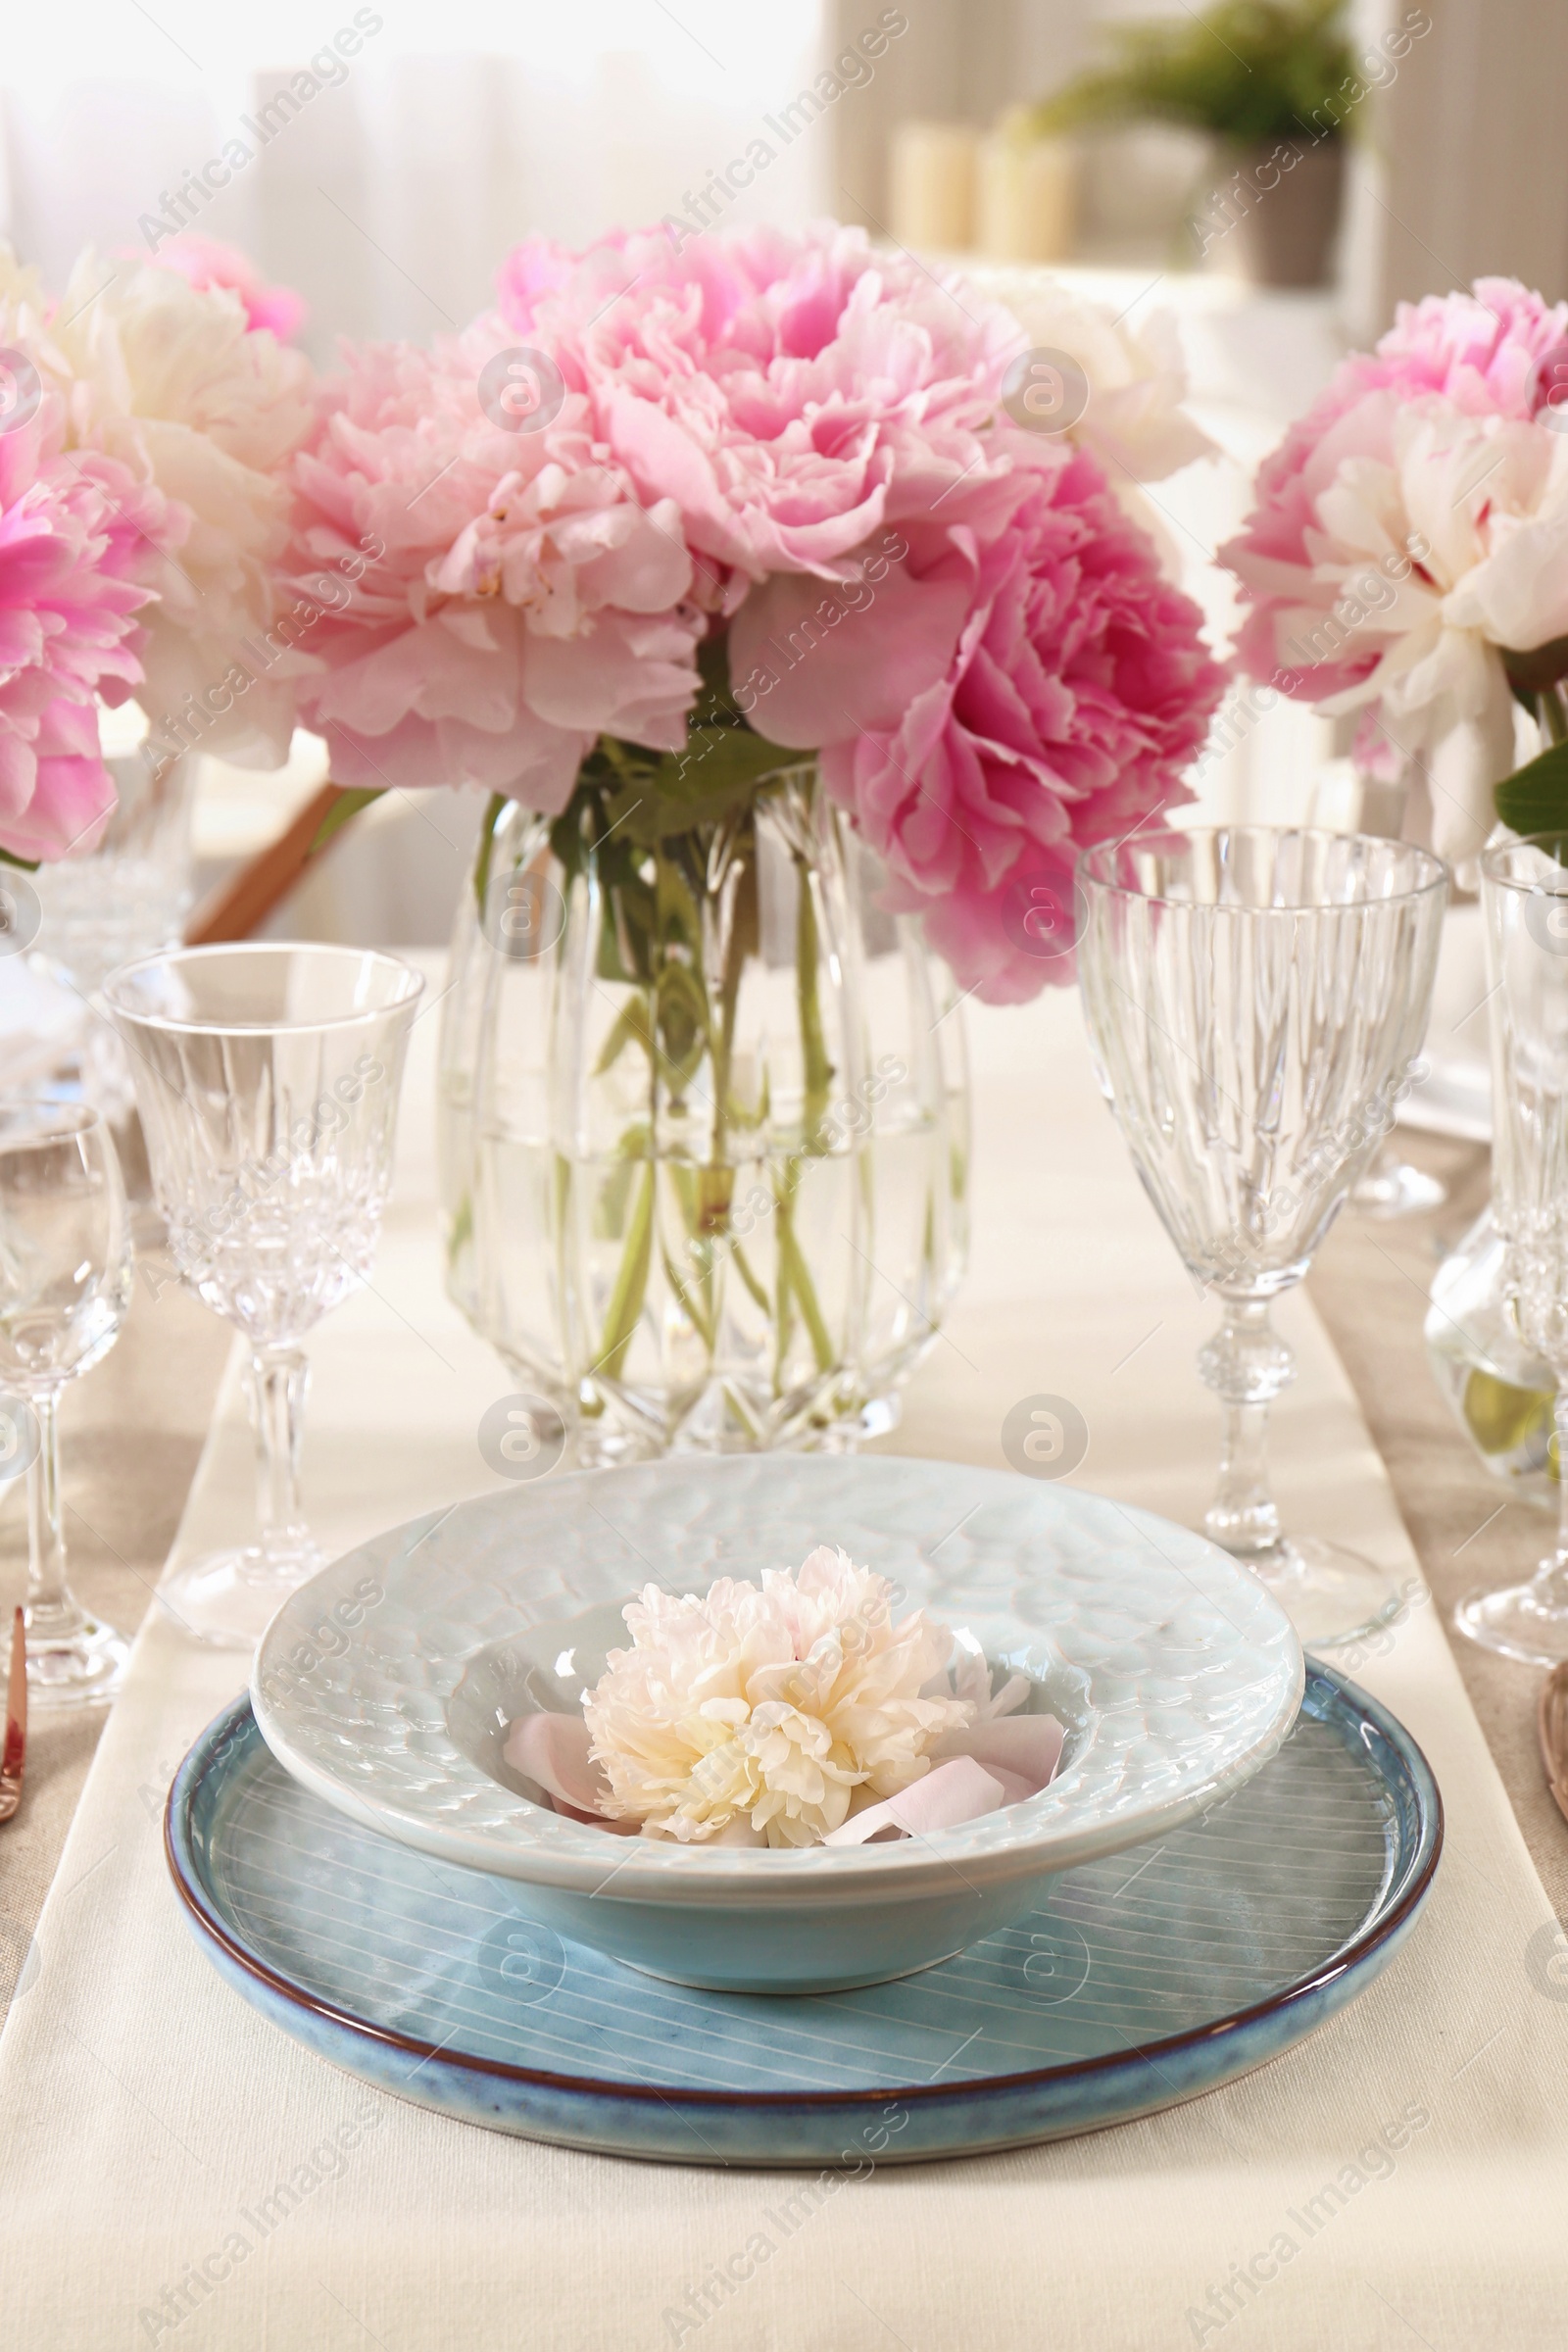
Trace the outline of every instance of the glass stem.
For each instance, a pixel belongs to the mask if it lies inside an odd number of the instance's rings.
[[[38,1450],[28,1469],[29,1567],[25,1622],[29,1641],[35,1644],[62,1642],[79,1633],[86,1621],[68,1587],[60,1471],[58,1394],[35,1395],[29,1398],[38,1428]]]
[[[257,1445],[257,1513],[262,1550],[292,1549],[310,1542],[299,1502],[299,1472],[309,1362],[303,1350],[276,1348],[257,1349],[251,1361],[251,1402]]]
[[[1279,1514],[1270,1490],[1266,1458],[1268,1404],[1296,1377],[1295,1355],[1271,1328],[1269,1299],[1225,1297],[1222,1329],[1199,1353],[1200,1373],[1222,1400],[1225,1422],[1219,1477],[1214,1499],[1205,1515],[1204,1528],[1210,1539],[1242,1558],[1254,1558],[1276,1552],[1282,1541]]]

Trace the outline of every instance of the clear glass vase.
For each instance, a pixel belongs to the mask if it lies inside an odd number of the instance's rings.
[[[1556,1384],[1550,1369],[1524,1345],[1509,1308],[1505,1273],[1505,1246],[1489,1205],[1443,1263],[1433,1284],[1424,1336],[1432,1369],[1450,1410],[1486,1467],[1515,1493],[1556,1509],[1558,1473],[1553,1429]]]
[[[652,841],[603,828],[580,805],[554,822],[506,802],[488,817],[457,922],[442,1036],[438,1149],[448,1291],[528,1392],[563,1418],[589,1464],[683,1451],[849,1446],[897,1424],[899,1389],[933,1342],[965,1261],[968,1101],[961,1019],[949,977],[908,922],[879,909],[877,866],[802,764],[767,778],[723,817]]]

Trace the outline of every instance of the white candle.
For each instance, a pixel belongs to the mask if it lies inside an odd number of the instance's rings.
[[[965,124],[908,120],[895,127],[890,166],[892,234],[901,245],[941,251],[967,251],[973,244],[977,131]]]
[[[1064,259],[1071,253],[1075,224],[1076,160],[1072,147],[1062,140],[1023,142],[1004,131],[990,133],[979,146],[977,162],[977,247],[989,259],[1040,264]]]

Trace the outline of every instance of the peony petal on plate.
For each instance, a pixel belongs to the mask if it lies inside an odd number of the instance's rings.
[[[1062,1725],[1050,1715],[1010,1715],[979,1723],[945,1737],[932,1751],[937,1757],[970,1757],[989,1770],[998,1770],[1029,1784],[1025,1794],[1035,1794],[1050,1782],[1056,1768],[1065,1735]]]
[[[846,1846],[863,1843],[889,1831],[918,1836],[953,1827],[997,1809],[1004,1800],[1003,1785],[970,1757],[960,1756],[938,1766],[903,1792],[854,1815],[822,1841],[829,1846]]]
[[[579,1820],[623,1834],[636,1834],[639,1824],[607,1819],[599,1808],[609,1792],[599,1767],[591,1757],[589,1728],[582,1718],[564,1714],[536,1713],[515,1720],[509,1729],[503,1750],[505,1762],[545,1789],[559,1809]]]

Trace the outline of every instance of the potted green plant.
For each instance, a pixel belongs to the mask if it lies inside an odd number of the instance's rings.
[[[1028,130],[1040,137],[1152,121],[1204,131],[1216,142],[1216,178],[1193,209],[1192,225],[1200,256],[1207,256],[1225,239],[1243,273],[1270,286],[1316,286],[1328,281],[1342,208],[1346,136],[1353,112],[1377,81],[1392,78],[1391,47],[1360,74],[1343,27],[1348,0],[1221,0],[1206,12],[1108,27],[1111,56],[1028,110]]]

